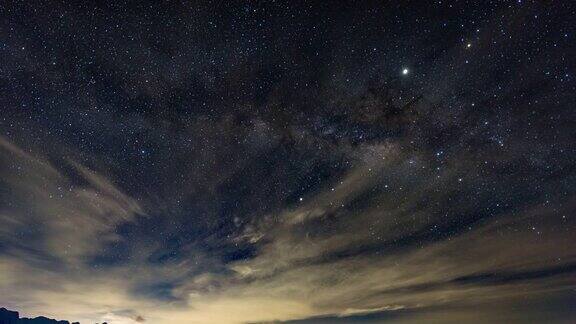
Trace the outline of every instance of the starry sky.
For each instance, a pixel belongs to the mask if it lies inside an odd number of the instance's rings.
[[[571,1],[88,1],[13,1],[0,3],[0,305],[18,311],[25,316],[46,316],[85,323],[225,324],[264,323],[573,323],[576,318],[576,162],[576,51],[575,4]]]

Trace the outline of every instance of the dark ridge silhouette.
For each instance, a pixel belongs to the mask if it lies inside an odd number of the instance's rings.
[[[34,318],[20,318],[19,313],[15,311],[11,311],[5,308],[0,308],[0,324],[81,324],[77,322],[70,323],[69,321],[52,319],[42,316]]]

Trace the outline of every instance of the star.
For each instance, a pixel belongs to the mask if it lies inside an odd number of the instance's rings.
[[[403,68],[402,73],[403,75],[407,75],[409,73],[409,69],[407,68]]]

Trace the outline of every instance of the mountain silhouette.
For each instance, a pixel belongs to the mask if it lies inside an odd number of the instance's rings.
[[[65,320],[58,320],[52,319],[42,316],[37,317],[33,318],[20,318],[18,312],[9,310],[5,308],[0,308],[0,324],[81,324],[77,322],[71,323]],[[101,324],[106,324],[105,322]]]

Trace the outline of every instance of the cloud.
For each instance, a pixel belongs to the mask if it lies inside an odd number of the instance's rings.
[[[262,218],[255,219],[231,241],[254,246],[256,251],[253,257],[220,265],[221,270],[200,267],[191,260],[198,251],[192,244],[179,261],[150,263],[148,258],[155,250],[154,245],[144,245],[129,254],[130,258],[117,266],[100,269],[90,266],[89,257],[103,253],[107,243],[124,239],[114,233],[120,224],[138,223],[138,216],[146,214],[137,200],[130,197],[105,177],[74,161],[54,162],[24,150],[1,138],[3,181],[10,187],[9,208],[2,209],[2,238],[10,241],[0,261],[0,294],[2,303],[22,310],[25,315],[43,315],[87,322],[133,323],[143,321],[158,323],[238,323],[283,321],[327,316],[346,317],[385,312],[410,311],[464,303],[479,303],[495,299],[515,300],[540,293],[560,291],[568,285],[576,258],[571,249],[575,239],[566,231],[555,231],[553,217],[559,212],[555,206],[525,203],[520,209],[501,211],[497,218],[483,217],[480,223],[476,221],[474,205],[454,205],[446,215],[434,202],[451,200],[470,189],[463,185],[449,187],[469,165],[463,162],[438,175],[419,166],[424,156],[406,156],[398,147],[398,141],[377,148],[361,147],[371,153],[333,185],[306,196],[305,200]],[[455,233],[441,240],[428,232],[459,222]],[[171,298],[158,299],[153,289],[150,295],[134,293],[144,288],[162,286]],[[42,223],[27,241],[15,234],[35,226]],[[573,202],[561,207],[567,211],[574,207]]]
[[[67,169],[59,168],[45,158],[26,152],[1,137],[0,144],[3,181],[8,192],[7,207],[2,212],[3,229],[7,232],[6,238],[15,240],[12,253],[19,253],[31,248],[45,258],[53,257],[61,259],[68,263],[73,263],[99,250],[106,242],[118,239],[113,232],[117,225],[133,220],[136,215],[142,215],[143,211],[137,202],[124,194],[106,179],[85,167],[73,161],[57,161],[63,166],[71,166]],[[23,240],[21,235],[29,235],[30,239]]]

